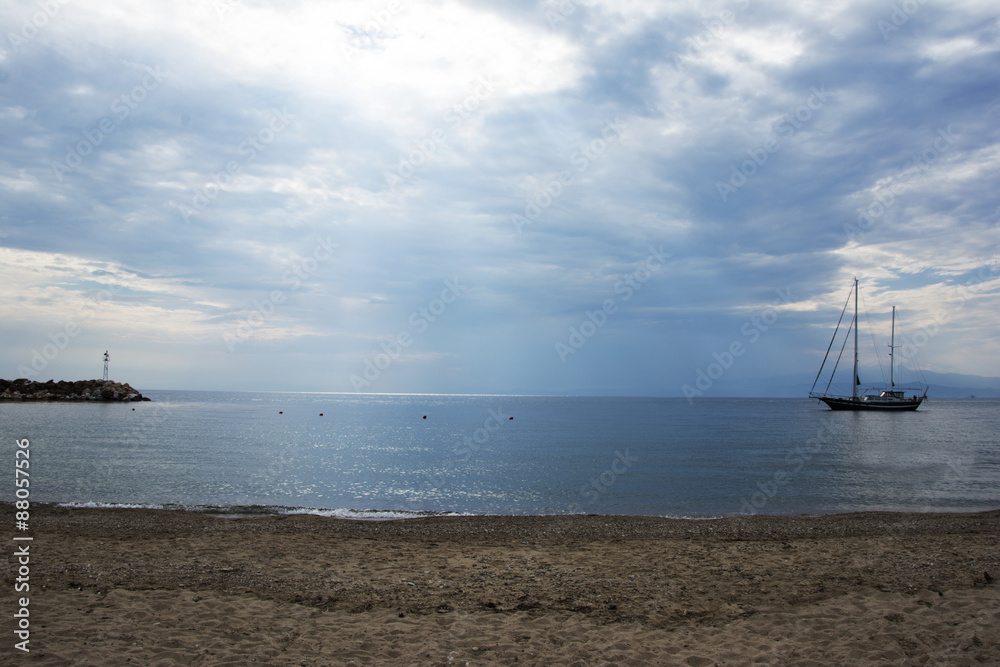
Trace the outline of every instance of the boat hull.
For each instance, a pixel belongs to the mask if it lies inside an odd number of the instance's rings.
[[[915,411],[923,401],[924,397],[916,397],[912,399],[882,399],[875,397],[868,397],[866,401],[865,397],[839,397],[821,396],[817,398],[827,404],[832,410],[845,411]]]

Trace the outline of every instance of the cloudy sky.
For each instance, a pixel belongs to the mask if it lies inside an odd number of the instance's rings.
[[[596,392],[673,396],[700,380],[707,396],[759,378],[816,372],[855,275],[885,362],[890,306],[897,305],[897,341],[923,370],[1000,376],[1000,23],[995,2],[864,1],[671,3],[630,0],[467,2],[384,0],[369,2],[207,0],[203,2],[14,0],[0,7],[0,376],[66,379],[100,377],[104,350],[110,350],[112,376],[141,388],[474,393]]]

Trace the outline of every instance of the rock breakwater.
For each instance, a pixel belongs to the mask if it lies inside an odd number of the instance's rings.
[[[0,400],[17,401],[85,401],[118,402],[145,401],[150,400],[128,384],[101,380],[60,381],[37,382],[26,379],[6,380],[0,379]]]

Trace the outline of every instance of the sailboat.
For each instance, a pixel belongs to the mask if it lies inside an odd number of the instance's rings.
[[[896,388],[893,374],[895,345],[894,341],[895,319],[895,306],[892,311],[892,337],[890,345],[890,383],[888,389],[861,389],[858,366],[858,281],[855,277],[852,293],[854,297],[854,317],[851,325],[854,335],[854,359],[852,389],[852,395],[840,395],[828,393],[846,343],[845,339],[824,392],[816,392],[816,386],[825,367],[851,297],[850,293],[827,351],[811,390],[809,396],[825,403],[833,410],[882,410],[915,411],[926,397],[928,387],[923,388],[923,393],[918,395],[920,388],[904,387]],[[911,396],[906,395],[912,391]]]

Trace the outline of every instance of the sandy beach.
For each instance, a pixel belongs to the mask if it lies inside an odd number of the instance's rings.
[[[31,513],[30,606],[31,632],[28,655],[16,650],[9,602],[4,664],[83,665],[515,665],[1000,664],[1000,511],[974,514],[850,514],[815,517],[743,517],[698,521],[635,517],[454,517],[364,522],[306,516],[227,518],[189,512],[128,509],[68,509],[35,505]],[[3,583],[11,600],[17,569],[11,546]],[[11,505],[0,506],[4,526],[15,524]]]

